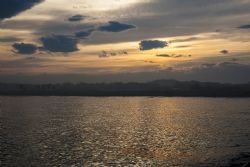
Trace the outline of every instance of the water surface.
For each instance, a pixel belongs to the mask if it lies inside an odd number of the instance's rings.
[[[153,98],[147,97],[0,97],[0,141],[1,147],[0,166],[111,166],[177,166],[181,167],[192,166],[220,166],[224,165],[233,157],[241,153],[250,152],[250,130],[249,126],[250,118],[250,99],[204,98],[165,98],[157,97]]]

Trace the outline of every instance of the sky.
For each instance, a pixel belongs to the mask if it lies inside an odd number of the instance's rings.
[[[0,5],[0,82],[36,83],[81,82],[142,82],[160,79],[194,80],[210,82],[220,82],[241,83],[250,82],[250,0],[145,0],[25,0],[1,0]]]

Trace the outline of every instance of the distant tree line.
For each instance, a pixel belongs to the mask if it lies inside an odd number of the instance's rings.
[[[137,83],[133,82],[129,83],[101,83],[91,84],[85,83],[73,84],[69,83],[57,84],[16,84],[0,83],[0,95],[9,96],[172,96],[195,97],[200,97],[198,96],[207,97],[250,97],[250,83],[242,84],[233,84],[225,83],[227,84],[206,82],[190,81],[162,80],[157,80],[152,82],[142,83]]]

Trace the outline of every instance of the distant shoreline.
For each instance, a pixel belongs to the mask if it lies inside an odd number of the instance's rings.
[[[142,96],[155,97],[219,97],[242,98],[250,98],[250,83],[242,84],[233,84],[225,83],[227,84],[206,82],[190,81],[162,80],[154,81],[145,83],[103,83],[89,84],[85,83],[73,84],[68,83],[60,84],[18,84],[0,83],[0,95],[3,96],[75,96],[108,97],[115,97],[119,96],[128,97]]]
[[[165,98],[163,97],[170,98],[229,98],[234,99],[239,98],[246,99],[250,98],[250,96],[166,96],[148,95],[38,95],[34,94],[30,95],[20,95],[16,94],[10,95],[5,95],[0,94],[0,97],[105,97],[103,98],[108,97],[140,97],[157,98]]]

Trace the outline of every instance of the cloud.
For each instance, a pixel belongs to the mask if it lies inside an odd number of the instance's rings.
[[[77,22],[83,20],[85,17],[86,19],[86,16],[80,15],[75,15],[70,17],[69,16],[68,21],[73,22]]]
[[[250,29],[250,24],[246,24],[248,25],[244,25],[237,27],[240,29]]]
[[[179,39],[175,39],[171,41],[170,42],[170,43],[174,43],[185,42],[189,42],[199,40],[202,38],[200,37],[191,37],[187,38]]]
[[[178,46],[173,47],[175,48],[187,48],[191,46],[189,45],[182,45]]]
[[[103,50],[99,55],[100,58],[106,58],[114,56],[119,56],[128,55],[128,52],[126,51],[118,51],[116,52],[112,51],[108,52],[110,51],[105,51]]]
[[[16,43],[11,46],[15,49],[16,52],[17,50],[17,53],[22,54],[32,54],[36,53],[37,49],[38,50],[37,46],[33,44],[23,43]]]
[[[22,40],[20,39],[15,37],[7,36],[3,36],[5,37],[0,37],[0,42],[4,42],[8,43],[9,42],[14,42]]]
[[[156,62],[148,60],[144,60],[145,63],[148,63],[155,64]]]
[[[79,50],[77,46],[78,41],[75,39],[74,38],[62,35],[51,35],[53,36],[42,37],[41,40],[43,44],[43,48],[48,51],[53,52],[63,52],[65,53],[78,51]]]
[[[204,63],[206,64],[202,64],[201,67],[202,68],[211,68],[216,66],[216,64],[212,63]]]
[[[139,45],[140,45],[140,50],[150,50],[159,48],[163,48],[168,46],[168,43],[166,41],[152,40],[145,40],[141,41]]]
[[[238,63],[234,62],[230,62],[226,61],[227,62],[213,63],[206,63],[199,65],[201,66],[195,67],[191,70],[194,71],[205,71],[203,70],[208,71],[208,70],[215,71],[222,71],[220,72],[227,71],[229,75],[230,72],[232,72],[232,74],[236,71],[240,70],[238,69],[246,69],[250,70],[250,65],[246,64]],[[216,72],[213,74],[217,74]],[[243,73],[244,70],[242,70]]]
[[[131,41],[137,41],[145,39],[163,38],[167,37],[182,36],[190,35],[194,36],[200,33],[210,32],[219,29],[224,30],[230,27],[236,27],[247,22],[247,17],[249,13],[250,6],[250,2],[246,2],[246,0],[230,1],[226,0],[216,1],[217,0],[205,1],[189,0],[184,2],[181,0],[158,0],[154,3],[150,3],[144,2],[136,3],[131,6],[126,7],[115,10],[105,11],[104,13],[103,19],[109,19],[110,16],[121,16],[121,18],[126,19],[126,23],[132,23],[138,27],[140,32],[136,31],[132,31],[129,33],[122,33],[116,36],[105,35],[101,37],[97,37],[86,42],[93,44],[106,43],[126,42]],[[72,10],[63,9],[59,6],[52,6],[53,2],[45,1],[46,5],[41,5],[42,13],[47,14],[52,16],[50,20],[40,19],[33,20],[29,19],[25,20],[14,20],[6,22],[2,25],[6,28],[21,29],[25,29],[34,30],[42,34],[42,33],[46,34],[51,33],[62,34],[64,33],[69,34],[72,29],[81,30],[80,26],[83,26],[83,23],[72,25],[65,22],[64,18],[72,15]],[[99,12],[92,12],[88,10],[87,14],[97,18],[98,18]],[[100,21],[84,21],[84,24],[90,23],[91,24],[99,22]],[[114,18],[110,20],[114,20],[120,22],[125,22]],[[76,14],[82,14],[80,10],[76,10],[80,13],[73,13]],[[61,8],[61,13],[57,12]],[[196,36],[200,39],[204,37]],[[9,0],[0,0],[4,2]],[[227,33],[223,31],[222,33]]]
[[[41,59],[37,57],[31,56],[26,56],[28,57],[23,57],[19,59],[11,60],[1,60],[0,62],[0,66],[4,69],[15,69],[13,68],[23,69],[28,68],[30,71],[30,68],[34,68],[45,67],[48,65],[44,65],[48,62],[52,60],[45,59]],[[19,72],[21,72],[20,70]]]
[[[228,54],[230,52],[227,50],[223,50],[219,52],[222,54]]]
[[[243,64],[232,62],[221,62],[223,63],[218,63],[217,66],[220,67],[233,67],[242,66],[246,66]]]
[[[80,31],[75,33],[75,36],[78,38],[85,38],[91,35],[94,30],[95,29],[89,29],[91,30]]]
[[[159,54],[155,56],[159,57],[173,57],[173,55],[165,54]]]
[[[176,54],[178,55],[174,54],[159,54],[155,56],[160,57],[168,57],[171,58],[169,57],[174,58],[189,57],[192,57],[192,55],[188,55]]]
[[[178,54],[180,55],[175,55],[174,58],[189,57],[192,57],[192,55],[188,54],[190,55],[186,55]]]
[[[101,26],[97,29],[100,31],[111,32],[119,32],[127,30],[136,28],[136,26],[122,23],[120,23],[116,21],[111,21],[106,25]]]
[[[31,8],[35,5],[42,2],[44,0],[1,0],[0,3],[0,20],[3,19],[10,18],[20,13],[21,12]]]

